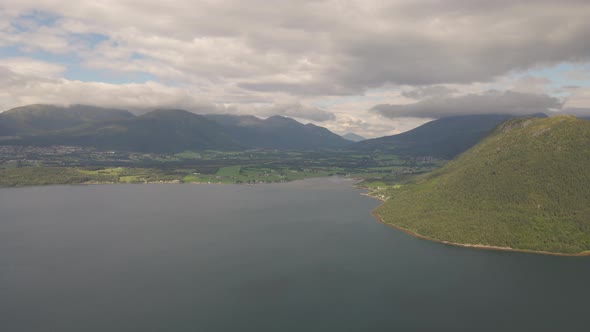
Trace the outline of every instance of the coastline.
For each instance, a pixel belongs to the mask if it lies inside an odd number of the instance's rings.
[[[248,186],[269,185],[290,183],[303,181],[313,179],[318,179],[334,177],[341,177],[336,175],[335,175],[333,176],[309,177],[290,180],[284,180],[272,182],[241,183],[221,182],[183,182],[179,180],[143,181],[131,182],[93,181],[74,183],[58,183],[36,184],[30,184],[11,186],[0,186],[0,189],[36,187],[63,186],[79,186],[102,185],[124,185],[137,184],[135,185],[144,184],[165,184],[188,185],[233,185]],[[362,179],[347,177],[342,177],[342,178],[355,180],[358,184]]]
[[[538,250],[524,249],[478,244],[474,244],[460,243],[437,239],[414,232],[395,224],[384,221],[382,217],[376,213],[375,210],[370,211],[371,215],[381,223],[387,226],[392,227],[407,234],[420,239],[447,245],[458,247],[474,249],[524,253],[566,257],[583,257],[590,256],[590,250],[577,253],[563,253]],[[234,183],[227,183],[217,182],[219,183],[191,182],[181,182],[177,180],[169,181],[157,181],[135,182],[124,183],[122,182],[101,182],[95,181],[82,183],[60,184],[24,185],[4,187],[0,186],[0,189],[30,187],[63,186],[106,185],[127,184],[184,184],[188,185],[193,184],[202,184],[225,185]],[[288,181],[261,183],[236,183],[234,185],[242,185],[251,186],[263,184],[276,184],[303,181],[314,178],[309,178],[299,179]],[[360,195],[379,200],[382,204],[387,200],[383,198],[373,195],[369,192],[362,192]],[[353,178],[349,179],[360,181],[352,187],[359,189],[368,191],[369,188],[357,185],[363,179]]]
[[[477,244],[469,244],[452,242],[433,238],[417,233],[392,223],[387,222],[372,209],[371,215],[381,223],[387,226],[392,227],[416,238],[446,245],[471,249],[496,251],[511,252],[553,256],[568,257],[585,257],[590,256],[590,251],[585,251],[577,253],[563,253],[544,251],[540,250],[520,249],[515,248]],[[383,203],[386,200],[373,196],[368,193],[361,193],[361,195],[377,199]]]

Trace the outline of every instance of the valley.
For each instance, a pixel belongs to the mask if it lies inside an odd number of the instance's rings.
[[[0,146],[0,186],[12,186],[54,184],[113,183],[175,182],[182,183],[230,183],[245,184],[285,182],[307,178],[336,175],[366,179],[365,185],[373,187],[383,187],[409,175],[427,172],[445,163],[442,159],[423,157],[403,158],[393,155],[351,153],[347,151],[285,151],[269,150],[228,152],[220,151],[188,151],[172,154],[167,154],[102,151],[89,148],[69,146],[28,147],[14,146]]]

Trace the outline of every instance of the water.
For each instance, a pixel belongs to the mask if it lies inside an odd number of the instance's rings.
[[[587,305],[590,298],[590,257],[557,257],[466,249],[420,240],[377,222],[368,212],[380,202],[360,195],[347,179],[317,179],[285,184],[248,186],[220,185],[116,185],[36,187],[0,190],[0,331],[18,332],[59,331],[432,331],[586,331],[590,325]]]

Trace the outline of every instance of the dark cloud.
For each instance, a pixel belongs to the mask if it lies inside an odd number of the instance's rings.
[[[559,99],[546,95],[514,92],[510,91],[503,92],[493,91],[489,91],[483,94],[472,94],[456,97],[433,97],[416,103],[403,105],[394,105],[382,104],[374,106],[371,110],[389,118],[409,117],[424,118],[439,118],[458,115],[477,114],[499,114],[528,115],[541,112],[551,112],[552,110],[561,108],[562,103]]]

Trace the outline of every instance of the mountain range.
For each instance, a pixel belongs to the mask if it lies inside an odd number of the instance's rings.
[[[304,125],[293,119],[281,116],[272,116],[266,119],[261,119],[254,116],[240,116],[225,114],[210,114],[204,116],[219,124],[228,132],[231,137],[245,146],[269,149],[305,149],[328,148],[340,148],[346,146],[349,142],[338,135],[325,128],[309,123]]]
[[[311,124],[302,124],[290,118],[279,116],[272,116],[266,119],[262,119],[252,116],[216,115],[200,115],[182,110],[158,110],[136,116],[127,111],[79,105],[64,107],[49,105],[29,105],[0,113],[0,141],[4,144],[37,145],[69,145],[92,146],[102,149],[123,150],[146,152],[175,152],[190,150],[299,149],[319,149],[344,147],[350,142],[324,128]]]
[[[501,123],[516,116],[504,114],[485,114],[481,115],[468,115],[447,117],[432,121],[406,132],[400,134],[365,140],[355,144],[350,148],[360,151],[387,152],[400,155],[431,156],[446,159],[451,159],[473,146],[490,133]],[[531,115],[535,117],[548,117],[544,113]]]
[[[102,108],[84,105],[74,105],[66,107],[50,105],[31,105],[16,108],[0,113],[0,144],[35,145],[72,145],[91,146],[102,149],[168,153],[189,150],[218,150],[222,151],[256,149],[301,150],[330,149],[348,150],[354,153],[386,153],[404,156],[430,156],[445,159],[451,159],[475,145],[501,123],[516,116],[501,114],[467,115],[437,119],[404,133],[372,139],[366,139],[353,133],[340,136],[324,128],[310,123],[303,124],[291,118],[276,115],[265,119],[247,115],[213,114],[201,115],[182,110],[157,110],[137,116],[125,110]],[[548,117],[540,112],[533,117]]]

